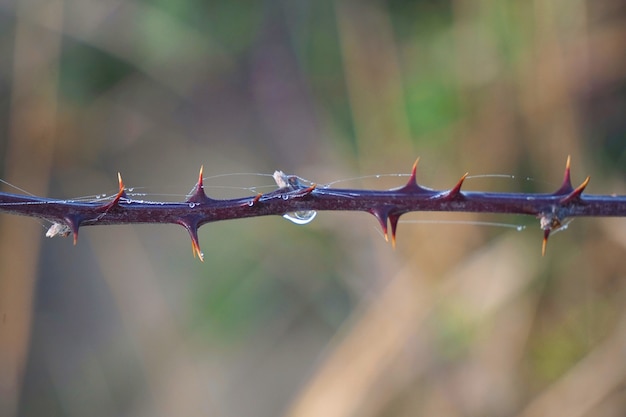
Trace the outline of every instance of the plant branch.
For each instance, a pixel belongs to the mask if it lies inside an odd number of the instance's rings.
[[[542,253],[544,255],[549,234],[563,226],[568,218],[587,216],[611,216],[626,217],[626,196],[582,194],[589,181],[589,177],[574,189],[570,177],[570,161],[568,157],[562,186],[552,194],[471,192],[461,190],[467,174],[463,175],[453,188],[446,190],[435,190],[421,186],[416,181],[417,160],[414,165],[409,180],[405,186],[388,190],[363,190],[326,188],[303,184],[300,178],[277,171],[274,176],[279,189],[271,192],[243,198],[220,200],[209,198],[204,191],[202,167],[196,187],[186,201],[175,203],[132,199],[127,195],[119,173],[119,191],[110,202],[85,202],[52,199],[0,192],[0,212],[35,217],[54,222],[46,235],[50,237],[58,235],[67,236],[71,233],[76,244],[80,226],[144,223],[171,223],[185,226],[191,237],[194,254],[203,259],[198,240],[197,229],[207,223],[225,220],[311,211],[360,211],[372,213],[378,219],[387,240],[390,225],[392,243],[395,247],[398,220],[402,214],[417,211],[440,211],[523,214],[538,217],[543,233]]]

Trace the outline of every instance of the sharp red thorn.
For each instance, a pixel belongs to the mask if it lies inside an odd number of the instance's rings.
[[[407,185],[412,184],[417,184],[416,174],[417,170],[418,162],[419,164],[420,157],[417,157],[412,167],[411,174],[408,182]]]
[[[587,186],[590,180],[590,176],[587,176],[585,180],[575,189],[573,193],[575,193],[579,195],[582,194],[582,193]]]
[[[203,165],[201,165],[199,173],[199,176],[197,186],[198,188],[202,188],[203,190]]]
[[[201,262],[204,262],[204,255],[200,248],[199,243],[196,241],[192,240],[192,250],[194,258],[197,256]]]
[[[200,248],[199,240],[198,235],[198,228],[197,223],[194,222],[180,221],[179,224],[186,228],[190,236],[192,245],[192,252],[195,259],[196,255],[200,260],[200,261],[204,262],[204,255]]]
[[[199,174],[198,180],[191,195],[187,198],[186,202],[203,203],[212,200],[204,193],[203,176],[203,164],[200,169]]]
[[[380,209],[373,209],[369,212],[375,216],[381,226],[386,242],[390,241],[389,240],[388,233],[387,221],[388,223],[388,210],[386,209],[382,209],[378,208]]]
[[[118,179],[119,189],[113,200],[108,203],[107,203],[102,206],[102,210],[106,212],[115,206],[118,205],[121,198],[126,198],[125,187],[125,186],[122,179],[121,173],[118,172]]]
[[[452,199],[460,195],[461,195],[461,189],[463,184],[469,173],[465,173],[460,179],[454,187],[447,192],[446,191],[445,197],[451,199]]]
[[[411,193],[420,192],[424,192],[428,191],[428,190],[418,185],[416,176],[417,168],[420,158],[418,157],[413,165],[409,179],[406,184],[406,185],[398,189],[396,191]]]
[[[571,171],[570,166],[571,160],[571,156],[568,155],[566,163],[565,171],[563,180],[562,184],[558,190],[553,195],[566,195],[570,193],[574,190],[572,186],[571,179]]]
[[[122,197],[126,197],[125,188],[120,172],[118,172],[118,176],[119,190],[114,199],[110,204],[110,206],[116,205]]]
[[[582,193],[587,186],[590,180],[590,176],[587,176],[587,177],[577,188],[572,191],[566,196],[560,200],[560,203],[567,203],[572,201],[576,199],[579,199]]]

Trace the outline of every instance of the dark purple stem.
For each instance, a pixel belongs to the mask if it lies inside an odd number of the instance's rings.
[[[394,244],[398,219],[404,213],[416,211],[434,211],[500,213],[532,215],[538,217],[544,233],[543,252],[550,232],[561,227],[566,218],[585,216],[613,216],[626,217],[626,196],[582,195],[589,178],[576,188],[571,186],[569,162],[568,158],[563,185],[553,194],[466,192],[460,190],[467,174],[450,190],[439,191],[419,186],[416,181],[416,164],[413,168],[411,178],[403,188],[381,191],[322,188],[302,185],[295,176],[288,177],[288,185],[270,193],[243,198],[223,200],[211,199],[205,195],[201,170],[198,182],[193,193],[185,202],[175,203],[133,200],[126,195],[120,177],[120,190],[113,200],[105,203],[66,201],[14,194],[0,193],[0,212],[36,217],[52,221],[57,228],[48,232],[48,236],[73,234],[76,241],[80,226],[141,223],[171,223],[183,225],[191,235],[194,251],[202,259],[197,236],[197,229],[205,223],[241,218],[283,214],[299,211],[362,211],[371,213],[378,219],[386,236],[389,222]]]

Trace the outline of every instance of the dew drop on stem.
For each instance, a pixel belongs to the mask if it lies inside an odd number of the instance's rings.
[[[284,214],[283,217],[288,220],[296,224],[300,225],[304,225],[309,223],[317,216],[317,212],[313,210],[306,211],[298,211]]]

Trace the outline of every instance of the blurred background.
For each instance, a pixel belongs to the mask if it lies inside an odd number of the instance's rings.
[[[307,226],[297,226],[277,216],[204,225],[199,234],[206,262],[194,261],[185,229],[171,225],[82,228],[77,247],[68,239],[45,239],[46,226],[32,219],[0,215],[0,416],[373,416],[623,416],[626,411],[626,219],[577,219],[566,231],[551,238],[546,257],[541,258],[541,232],[535,219],[481,215],[413,214],[404,216],[395,251],[384,241],[374,218],[367,214],[321,213]],[[118,170],[129,187],[151,199],[181,200],[193,186],[201,164],[207,177],[233,173],[269,174],[278,169],[321,183],[375,174],[406,174],[420,155],[419,182],[433,188],[449,188],[464,174],[509,174],[516,178],[479,177],[466,181],[467,190],[551,193],[560,186],[567,155],[572,155],[572,174],[575,184],[592,175],[588,193],[626,193],[626,6],[619,0],[386,1],[2,0],[0,4],[0,177],[36,195],[65,198],[116,192]],[[228,198],[272,190],[274,181],[264,175],[239,175],[205,179],[211,198]],[[407,178],[385,177],[342,182],[334,186],[384,188],[403,185]],[[526,229],[449,223],[445,221],[504,222]]]

